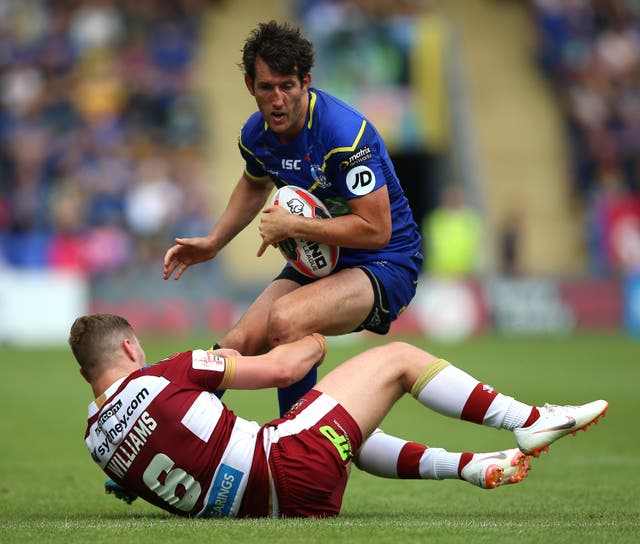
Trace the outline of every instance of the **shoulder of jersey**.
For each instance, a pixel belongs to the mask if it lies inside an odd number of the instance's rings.
[[[254,138],[261,134],[264,130],[264,119],[259,111],[256,111],[248,118],[242,127],[241,132],[241,137],[244,139],[250,138]]]
[[[364,116],[351,106],[339,99],[329,94],[316,91],[318,96],[314,112],[314,125],[321,133],[327,131],[331,132],[330,136],[335,139],[341,140],[334,142],[337,147],[348,147],[352,145],[362,126],[362,122],[366,120]]]

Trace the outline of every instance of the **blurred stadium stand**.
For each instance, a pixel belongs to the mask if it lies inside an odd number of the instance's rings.
[[[194,82],[194,68],[199,45],[201,16],[210,4],[188,0],[127,2],[90,0],[28,1],[8,0],[0,3],[0,180],[0,224],[2,228],[0,259],[8,266],[49,268],[71,271],[94,278],[157,261],[157,257],[172,236],[200,232],[209,226],[211,219],[201,173],[201,151],[204,129]]]
[[[570,161],[570,183],[573,197],[587,208],[587,229],[583,229],[589,253],[589,272],[596,276],[625,275],[640,269],[640,4],[622,0],[572,2],[537,0],[533,3],[532,18],[536,32],[535,49],[540,68],[547,78],[562,109]]]
[[[566,147],[559,105],[548,86],[536,69],[532,44],[532,25],[525,1],[492,1],[466,2],[462,0],[452,0],[441,4],[456,25],[468,88],[470,126],[477,152],[477,165],[485,202],[487,238],[490,244],[490,269],[500,271],[500,238],[506,228],[517,229],[518,269],[527,274],[564,275],[580,274],[584,268],[584,257],[580,211],[574,207],[566,182]]]

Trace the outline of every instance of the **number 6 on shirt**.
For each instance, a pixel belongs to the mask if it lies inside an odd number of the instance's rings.
[[[191,475],[179,468],[173,468],[175,464],[173,460],[164,454],[158,453],[153,458],[143,473],[143,479],[148,488],[170,505],[182,511],[189,511],[193,508],[201,493],[201,486]],[[180,484],[185,490],[181,499],[176,492]]]

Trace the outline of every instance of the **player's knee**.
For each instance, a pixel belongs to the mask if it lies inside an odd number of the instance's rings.
[[[308,333],[300,325],[293,317],[290,310],[285,305],[279,304],[277,300],[272,307],[269,315],[268,326],[268,335],[269,343],[273,346],[294,341],[302,337]]]
[[[415,361],[419,359],[428,363],[432,363],[438,360],[439,358],[409,343],[400,341],[394,341],[380,347],[388,357],[396,360]]]
[[[383,353],[381,354],[396,358],[398,357],[402,358],[406,358],[410,357],[415,347],[405,342],[399,341],[393,341],[386,344],[379,346],[377,349]]]
[[[262,338],[258,338],[255,333],[253,334],[249,331],[239,328],[235,328],[230,330],[219,343],[222,347],[234,349],[245,355],[254,355],[262,353],[265,349],[265,340]]]

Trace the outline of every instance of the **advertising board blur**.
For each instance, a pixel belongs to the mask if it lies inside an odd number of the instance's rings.
[[[502,334],[523,335],[567,334],[577,331],[619,330],[623,328],[623,316],[628,330],[640,335],[640,277],[626,283],[626,296],[618,280],[561,280],[550,278],[503,277],[497,276],[480,280],[444,280],[425,276],[421,278],[415,299],[401,318],[398,325],[407,324],[407,332],[416,332],[415,321],[421,333],[438,340],[449,341],[459,341],[473,335],[491,330]],[[397,326],[393,330],[399,333],[402,327]]]
[[[88,312],[90,304],[89,287],[85,279],[73,274],[43,270],[9,269],[0,269],[0,342],[10,344],[30,346],[45,345],[62,345],[66,343],[72,322],[77,316]]]

